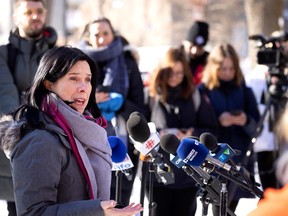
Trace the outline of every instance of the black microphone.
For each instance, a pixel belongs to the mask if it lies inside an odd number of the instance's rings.
[[[215,158],[225,163],[229,161],[230,161],[235,165],[236,164],[232,161],[231,161],[233,157],[236,155],[240,155],[241,153],[238,149],[237,151],[231,148],[228,144],[224,143],[219,143],[218,145],[216,137],[210,133],[206,132],[200,135],[200,142],[205,145],[206,148],[210,151],[213,156],[213,158]]]
[[[231,148],[228,144],[224,143],[217,143],[217,140],[215,136],[207,132],[200,135],[200,142],[204,144],[210,151],[214,156],[213,157],[225,163],[228,162],[238,171],[236,172],[231,172],[232,175],[237,176],[241,176],[248,184],[252,185],[256,184],[258,187],[259,185],[255,180],[253,176],[251,176],[251,173],[244,167],[235,163],[232,158],[236,155],[239,155],[241,152],[239,150],[235,150]]]
[[[154,123],[150,122],[151,132],[147,122],[144,116],[136,112],[137,113],[133,112],[129,117],[126,124],[128,133],[130,138],[133,142],[136,149],[144,156],[149,155],[151,158],[153,163],[161,170],[157,170],[157,174],[159,174],[161,179],[164,184],[169,184],[174,183],[174,174],[171,169],[167,164],[163,162],[163,155],[156,150],[159,146],[160,141],[159,136]],[[155,128],[155,131],[152,131],[152,128]]]
[[[170,161],[178,168],[182,168],[186,165],[184,161],[177,155],[177,150],[179,146],[180,142],[180,141],[176,135],[167,133],[169,134],[167,134],[163,135],[160,140],[160,145],[163,150],[170,154]],[[201,177],[207,181],[209,181],[211,180],[211,176],[201,168],[199,167],[194,166],[190,166],[193,170],[197,172]]]

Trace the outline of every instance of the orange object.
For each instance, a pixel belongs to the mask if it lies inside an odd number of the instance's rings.
[[[288,214],[287,202],[288,198],[288,184],[286,184],[283,188],[279,189],[269,188],[265,190],[264,194],[264,198],[260,200],[256,209],[249,214],[247,215],[250,216],[287,216]]]

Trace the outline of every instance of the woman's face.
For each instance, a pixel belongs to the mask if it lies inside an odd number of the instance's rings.
[[[60,78],[54,83],[50,82],[46,80],[44,82],[44,86],[51,91],[58,95],[63,101],[74,102],[68,105],[80,113],[83,113],[88,103],[92,88],[91,81],[92,76],[89,65],[86,61],[78,61],[68,72],[67,74]]]
[[[221,66],[217,72],[217,75],[219,79],[225,81],[229,81],[233,80],[236,74],[234,66],[232,61],[231,58],[225,58]]]
[[[112,30],[107,22],[98,22],[90,25],[89,31],[90,35],[89,37],[89,41],[92,46],[92,47],[97,48],[105,46],[107,46],[113,42],[114,38],[114,36]]]
[[[176,87],[182,83],[184,75],[184,71],[183,71],[184,69],[182,64],[179,60],[177,63],[176,61],[172,68],[172,72],[169,77],[168,80],[168,85],[171,87]]]

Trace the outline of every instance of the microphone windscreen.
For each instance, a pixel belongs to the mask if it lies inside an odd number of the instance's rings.
[[[130,115],[129,119],[128,119],[126,124],[128,133],[134,140],[142,143],[146,141],[150,136],[150,130],[147,122],[145,118],[141,117],[141,115],[135,114],[134,115]]]
[[[144,115],[141,113],[137,111],[135,111],[131,113],[129,117],[129,118],[135,115],[139,116],[145,120],[146,121],[147,121]]]
[[[123,161],[126,157],[127,151],[126,146],[123,141],[119,138],[115,136],[109,136],[108,139],[108,141],[112,150],[112,154],[111,158],[114,163],[118,163]]]
[[[160,139],[160,145],[163,150],[170,154],[176,155],[177,153],[177,148],[179,147],[180,141],[176,135],[167,133],[169,134],[164,134]]]
[[[200,135],[200,142],[204,145],[205,145],[206,148],[212,152],[210,153],[214,153],[217,152],[218,148],[218,143],[216,137],[210,133],[206,132]]]
[[[183,161],[189,165],[194,166],[200,166],[205,160],[209,152],[207,148],[201,143],[196,140],[191,139],[187,138],[183,138],[177,150],[177,154]]]

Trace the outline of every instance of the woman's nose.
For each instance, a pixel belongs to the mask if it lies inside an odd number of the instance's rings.
[[[104,43],[104,38],[103,37],[99,37],[97,42],[99,47],[100,46]]]
[[[78,90],[81,91],[82,91],[86,92],[89,87],[90,83],[87,83],[83,81],[83,82],[80,83],[78,87]]]

